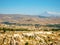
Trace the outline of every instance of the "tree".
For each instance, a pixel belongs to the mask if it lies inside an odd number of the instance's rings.
[[[41,24],[35,24],[35,28],[38,29],[39,29],[40,25]]]

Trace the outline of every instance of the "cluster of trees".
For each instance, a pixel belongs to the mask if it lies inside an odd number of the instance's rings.
[[[25,26],[37,26],[35,25],[39,26],[41,24],[21,24],[17,23],[5,22],[0,22],[3,24],[10,25],[14,25]]]
[[[53,27],[52,31],[60,31],[60,29],[54,29]]]
[[[60,28],[60,24],[48,24],[45,26],[51,27],[55,27]]]
[[[2,29],[4,32],[9,31],[32,31],[27,29],[22,28],[18,29],[6,28],[2,27],[4,28],[0,28],[0,32]]]

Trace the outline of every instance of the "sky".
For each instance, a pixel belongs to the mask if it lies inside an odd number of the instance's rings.
[[[46,11],[52,13],[54,12],[55,14],[55,12],[60,13],[60,0],[0,0],[0,14],[23,14],[34,15],[38,15]]]

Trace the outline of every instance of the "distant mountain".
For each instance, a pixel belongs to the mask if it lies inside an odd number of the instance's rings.
[[[40,13],[40,17],[44,17],[43,18],[47,17],[54,18],[52,17],[56,18],[60,18],[60,13],[52,12],[46,12],[48,11],[45,12],[41,14]]]

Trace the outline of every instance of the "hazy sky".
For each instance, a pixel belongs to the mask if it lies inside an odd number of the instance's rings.
[[[42,13],[46,11],[55,12],[60,12],[60,0],[0,0],[0,13],[3,14],[30,14],[34,15],[35,14],[36,15],[37,13],[37,15]]]

